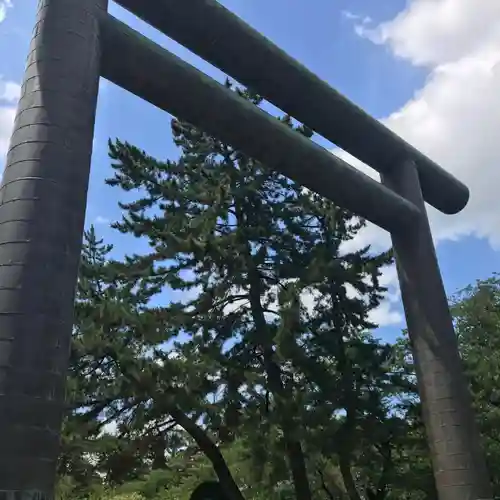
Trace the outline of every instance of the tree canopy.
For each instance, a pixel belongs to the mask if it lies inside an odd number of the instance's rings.
[[[114,174],[106,183],[128,196],[120,204],[122,219],[111,224],[114,230],[146,242],[148,251],[115,260],[112,249],[91,226],[85,234],[78,285],[68,388],[68,401],[59,466],[59,497],[126,499],[188,499],[202,482],[206,484],[192,496],[193,500],[216,498],[214,488],[228,500],[275,500],[345,499],[352,500],[433,499],[435,495],[411,357],[405,336],[391,344],[376,338],[372,312],[380,305],[386,292],[379,279],[384,268],[392,264],[392,252],[375,253],[369,246],[353,251],[349,245],[366,223],[360,219],[185,122],[172,120],[172,133],[180,154],[177,160],[159,160],[125,141],[115,140],[108,144]],[[494,344],[500,325],[500,280],[495,276],[461,292],[451,302],[464,362],[469,376],[495,486],[499,488],[500,449],[498,445],[499,394],[495,382],[500,358]],[[312,132],[286,116],[278,118],[298,133],[312,138]],[[261,97],[228,84],[242,98],[261,106]]]

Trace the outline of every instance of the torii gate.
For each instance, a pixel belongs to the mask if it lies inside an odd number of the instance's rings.
[[[73,317],[73,303],[82,239],[99,80],[102,76],[156,106],[195,125],[390,232],[392,238],[434,470],[440,500],[488,499],[492,497],[484,460],[427,217],[424,200],[446,214],[455,214],[465,207],[469,196],[467,187],[372,118],[214,0],[115,0],[121,5],[251,89],[382,174],[380,184],[288,127],[108,14],[108,0],[39,0],[39,8],[0,194],[0,499],[52,498],[64,399],[64,390]]]

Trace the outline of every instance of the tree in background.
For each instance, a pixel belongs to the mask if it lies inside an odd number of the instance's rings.
[[[109,258],[112,246],[104,244],[96,235],[95,230],[92,226],[85,234],[75,304],[75,324],[72,343],[68,389],[69,411],[65,422],[59,472],[72,478],[83,485],[94,479],[100,468],[95,462],[107,451],[111,456],[122,453],[114,468],[102,473],[108,473],[111,481],[130,479],[141,473],[140,461],[124,451],[122,443],[110,436],[101,436],[109,424],[114,426],[140,403],[128,389],[128,380],[137,377],[137,361],[146,357],[149,346],[158,340],[144,335],[154,316],[155,328],[159,323],[156,310],[146,307],[150,300],[159,291],[152,280],[143,281],[140,273],[125,277]]]
[[[104,245],[92,228],[85,234],[76,305],[76,316],[68,387],[69,411],[65,422],[62,453],[59,468],[60,476],[71,478],[72,492],[87,491],[102,484],[117,486],[142,478],[152,470],[166,468],[166,456],[173,456],[188,449],[194,439],[211,442],[208,436],[189,414],[191,407],[184,413],[180,406],[186,407],[194,400],[197,408],[205,395],[199,393],[200,383],[208,372],[201,367],[187,367],[184,360],[169,358],[160,347],[169,341],[173,330],[166,321],[165,311],[150,304],[151,299],[162,289],[155,282],[153,269],[142,261],[140,269],[129,261],[120,263],[109,260],[110,246]],[[179,433],[178,423],[194,436],[191,442]],[[218,449],[212,443],[212,449],[220,456]],[[172,404],[172,392],[176,400]]]
[[[450,305],[462,359],[469,380],[473,401],[486,454],[495,495],[500,495],[500,476],[498,472],[500,461],[500,399],[498,389],[498,379],[500,371],[500,280],[496,273],[491,278],[478,281],[462,290],[451,298]],[[406,411],[409,427],[407,431],[410,455],[408,461],[411,472],[408,477],[410,484],[420,484],[427,498],[434,498],[435,494],[430,469],[430,463],[424,439],[424,430],[420,415],[420,405],[417,397],[402,394],[402,398]],[[415,373],[406,337],[398,343],[399,358],[397,364],[405,374],[409,384],[415,379]]]
[[[491,278],[477,281],[474,285],[469,286],[453,297],[451,305],[462,356],[470,383],[475,408],[491,475],[496,496],[500,494],[500,336],[500,278],[498,274],[494,274]]]
[[[60,462],[60,497],[186,500],[201,481],[218,479],[230,500],[307,500],[311,498],[359,500],[434,499],[435,491],[421,420],[411,357],[405,340],[391,346],[373,338],[370,314],[381,302],[385,290],[379,283],[381,270],[392,261],[390,253],[373,254],[369,247],[349,252],[349,243],[364,224],[350,214],[184,122],[172,121],[173,136],[182,153],[177,161],[158,161],[128,143],[117,141],[109,145],[115,173],[108,183],[128,192],[133,200],[120,205],[125,216],[113,227],[147,242],[151,251],[112,261],[111,248],[98,238],[93,227],[86,233],[76,300],[76,314],[68,389],[69,401]],[[496,277],[463,291],[453,302],[454,317],[492,470],[499,461],[495,378],[498,354],[494,346],[498,324],[498,281]],[[235,88],[241,97],[260,105],[261,98]],[[167,301],[170,291],[180,292],[180,301]],[[297,132],[312,137],[309,130],[295,126]],[[282,117],[283,122],[293,128],[292,119]]]
[[[368,247],[352,253],[342,252],[342,244],[352,239],[364,223],[234,149],[184,123],[174,120],[172,126],[175,143],[182,149],[179,161],[158,161],[131,145],[117,141],[109,145],[116,175],[108,183],[138,195],[133,201],[120,204],[125,216],[115,227],[125,233],[146,239],[152,250],[148,255],[135,256],[133,265],[141,267],[143,262],[154,263],[156,280],[163,279],[164,286],[194,294],[192,300],[169,306],[169,320],[183,339],[175,345],[178,358],[191,367],[201,365],[214,389],[204,404],[203,424],[212,430],[220,443],[246,437],[263,472],[267,465],[268,482],[276,484],[287,480],[288,470],[297,499],[311,499],[310,476],[304,451],[306,415],[324,406],[330,414],[319,425],[338,429],[329,439],[346,442],[329,450],[340,458],[343,481],[352,499],[360,495],[351,472],[355,432],[367,422],[366,413],[372,404],[379,405],[389,394],[387,387],[375,387],[390,354],[365,332],[374,326],[366,318],[379,304],[384,291],[378,281],[383,266],[391,262],[390,254],[372,255]],[[235,89],[242,97],[260,105],[260,97]],[[296,132],[311,136],[311,132],[300,126]],[[387,458],[378,453],[375,458],[386,463]],[[292,121],[285,116],[282,121],[292,127]],[[286,464],[275,455],[287,456]],[[308,427],[316,421],[309,417]]]

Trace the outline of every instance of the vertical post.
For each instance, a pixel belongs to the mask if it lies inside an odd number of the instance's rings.
[[[382,177],[382,182],[398,194],[404,197],[421,209],[423,215],[415,226],[408,227],[402,234],[393,234],[392,238],[406,318],[416,371],[425,427],[429,444],[439,500],[475,500],[492,498],[491,487],[475,421],[471,398],[458,349],[458,345],[436,255],[416,167],[413,162],[407,162]]]
[[[59,450],[60,428],[64,406],[65,384],[73,317],[73,304],[84,221],[100,69],[98,11],[107,8],[107,0],[40,0],[15,123],[0,190],[0,499],[27,498],[50,499],[53,495],[56,463]]]

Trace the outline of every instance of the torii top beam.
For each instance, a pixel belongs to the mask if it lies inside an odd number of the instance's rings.
[[[452,214],[459,212],[466,206],[469,198],[469,190],[465,185],[350,101],[230,11],[214,0],[114,0],[119,4],[162,32],[259,94],[315,131],[381,173],[386,173],[406,161],[414,161],[417,166],[424,199],[443,213]]]

